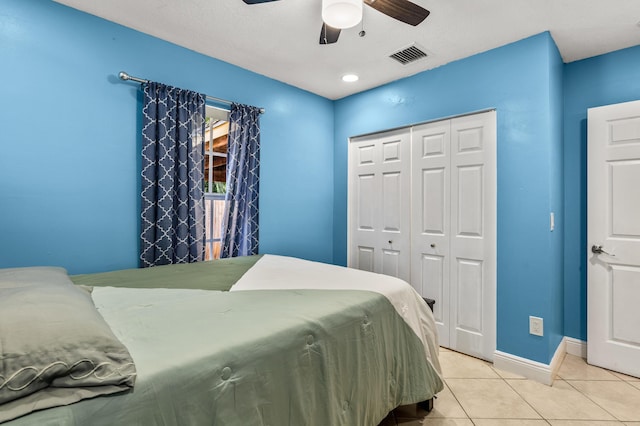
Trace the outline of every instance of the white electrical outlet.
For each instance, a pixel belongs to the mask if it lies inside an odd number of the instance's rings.
[[[530,334],[539,336],[543,336],[543,318],[531,316],[529,318],[529,332]]]

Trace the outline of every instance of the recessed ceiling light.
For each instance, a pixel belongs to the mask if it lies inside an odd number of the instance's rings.
[[[342,76],[342,80],[345,82],[354,82],[358,80],[359,78],[357,75],[353,74],[347,74]]]

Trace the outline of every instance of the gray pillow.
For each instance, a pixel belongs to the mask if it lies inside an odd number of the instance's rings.
[[[89,289],[77,287],[72,283],[64,269],[49,267],[0,269],[0,423],[41,409],[74,403],[82,399],[124,391],[133,387],[136,375],[134,363],[127,349],[116,337],[95,307]]]

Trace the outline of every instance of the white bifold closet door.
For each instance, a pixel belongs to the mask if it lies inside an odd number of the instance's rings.
[[[409,134],[406,129],[359,138],[350,144],[349,215],[349,266],[359,269],[398,277],[406,281],[410,281],[410,216],[410,143]]]
[[[495,350],[496,271],[496,111],[481,113],[351,139],[349,150],[349,219],[348,266],[391,275],[407,280],[424,297],[435,299],[434,313],[441,345],[491,361]]]
[[[435,299],[434,314],[438,328],[440,345],[491,361],[495,350],[496,270],[496,144],[495,111],[415,126],[412,137],[412,193],[411,284],[425,297]]]

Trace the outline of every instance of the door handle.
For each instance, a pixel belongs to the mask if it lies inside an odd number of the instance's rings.
[[[615,254],[611,254],[605,251],[601,245],[593,245],[591,248],[592,253],[597,254],[605,254],[611,256],[615,256]]]

